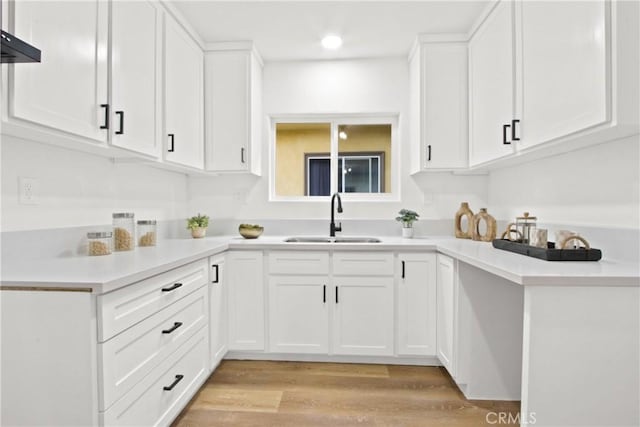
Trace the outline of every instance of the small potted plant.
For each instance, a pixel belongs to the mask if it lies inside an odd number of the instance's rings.
[[[401,222],[403,226],[402,231],[402,238],[413,238],[413,222],[418,221],[419,214],[414,211],[406,209],[399,210],[399,215],[395,220]]]
[[[197,214],[199,215],[188,218],[187,223],[187,229],[191,229],[192,237],[195,238],[201,238],[205,236],[207,228],[209,224],[209,217],[206,215]]]

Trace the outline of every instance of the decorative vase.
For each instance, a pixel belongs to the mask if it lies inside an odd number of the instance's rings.
[[[471,239],[473,234],[473,224],[474,214],[469,207],[468,202],[462,202],[460,208],[457,212],[455,216],[455,237],[460,238]],[[466,217],[466,230],[462,230],[462,219]]]
[[[412,226],[411,225],[407,226],[408,225],[403,225],[402,232],[402,237],[405,238],[412,238],[414,233],[414,230]]]
[[[481,208],[479,213],[474,216],[473,218],[472,235],[472,239],[479,241],[490,242],[495,239],[496,235],[496,221],[494,217],[487,213],[487,208]],[[486,224],[486,230],[484,234],[481,234],[480,229],[480,224],[483,220]]]
[[[196,227],[191,229],[191,233],[193,238],[202,238],[205,236],[207,228],[203,227]]]

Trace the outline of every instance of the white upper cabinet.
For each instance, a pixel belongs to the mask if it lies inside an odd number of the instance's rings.
[[[260,175],[260,165],[261,137],[262,131],[261,106],[262,64],[253,49],[208,51],[205,56],[205,95],[206,137],[206,170],[221,172],[248,172]]]
[[[459,169],[468,167],[468,137],[467,44],[463,42],[423,42],[419,40],[410,59],[410,117],[412,160],[412,173],[427,170]]]
[[[107,129],[101,129],[105,124],[106,107],[100,107],[108,103],[107,84],[108,5],[106,1],[89,0],[80,2],[46,2],[18,1],[12,3],[13,12],[10,16],[12,31],[42,50],[41,63],[21,64],[14,66],[2,65],[9,68],[9,118],[24,121],[75,136],[85,138],[93,142],[106,143],[108,135]]]
[[[146,0],[142,1],[112,1],[111,52],[111,141],[112,145],[153,157],[158,157],[160,153],[159,130],[161,105],[160,92],[161,15],[156,2]]]
[[[522,67],[522,140],[520,144],[524,146],[534,145],[559,138],[604,123],[610,119],[608,68],[607,58],[611,29],[608,10],[609,3],[604,1],[562,2],[539,2],[525,1],[520,3],[521,57],[517,64]]]
[[[165,20],[164,45],[164,94],[165,116],[165,160],[170,162],[201,169],[204,165],[204,91],[203,87],[204,57],[200,47],[174,19],[167,14]]]
[[[514,81],[513,58],[514,48],[513,25],[513,2],[501,0],[470,40],[469,47],[469,162],[472,166],[500,158],[512,154],[514,150],[511,144],[513,137],[512,132],[517,123],[511,122],[515,119],[514,108]]]

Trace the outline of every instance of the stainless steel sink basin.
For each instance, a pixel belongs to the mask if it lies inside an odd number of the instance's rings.
[[[296,236],[294,237],[290,237],[284,240],[284,242],[289,243],[379,243],[382,241],[380,239],[371,237],[338,237],[334,238],[328,237],[300,237]]]

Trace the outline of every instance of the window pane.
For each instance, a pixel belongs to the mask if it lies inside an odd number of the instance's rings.
[[[391,188],[391,175],[390,171],[391,163],[391,125],[338,125],[339,156],[345,159],[345,171],[338,170],[338,181],[344,180],[344,189],[339,186],[342,191],[347,192],[363,193],[390,192]]]
[[[279,196],[329,195],[330,189],[330,171],[331,127],[330,123],[276,123],[276,142],[275,193]]]

